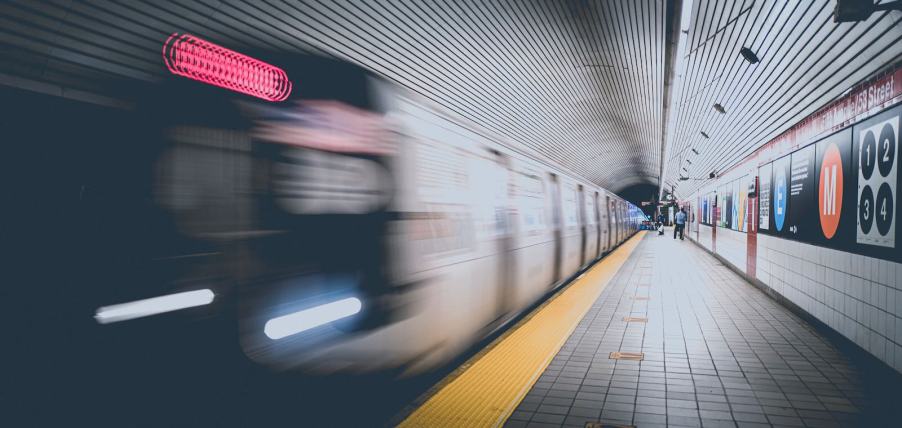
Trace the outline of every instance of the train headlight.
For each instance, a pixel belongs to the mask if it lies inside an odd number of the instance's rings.
[[[276,340],[302,332],[359,313],[362,307],[362,302],[357,298],[351,297],[306,309],[271,319],[264,325],[264,333],[271,339]]]

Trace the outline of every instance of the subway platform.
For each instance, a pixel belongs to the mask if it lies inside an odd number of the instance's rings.
[[[816,325],[769,297],[696,244],[649,232],[637,235],[599,263],[446,379],[407,416],[401,426],[476,426],[539,427],[566,426],[593,428],[623,426],[646,427],[669,426],[711,427],[782,426],[899,426],[900,376],[823,326]],[[560,329],[535,332],[538,323],[561,323]],[[598,296],[581,310],[578,303],[596,288]],[[576,318],[568,328],[561,314]],[[556,318],[542,318],[548,310],[557,313]],[[566,332],[559,342],[556,333]]]

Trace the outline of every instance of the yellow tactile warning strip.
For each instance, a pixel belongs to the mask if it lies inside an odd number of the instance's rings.
[[[489,427],[502,425],[540,376],[594,302],[640,242],[645,233],[639,233],[592,267],[583,275],[496,341],[489,350],[470,363],[470,366],[444,385],[401,423],[399,427],[444,427],[448,426]]]

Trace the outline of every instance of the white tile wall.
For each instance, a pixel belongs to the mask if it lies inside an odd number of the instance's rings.
[[[759,234],[758,238],[756,276],[758,280],[895,369],[902,373],[902,264]],[[741,271],[746,270],[746,234],[719,227],[717,231],[717,253]],[[710,227],[700,226],[699,244],[711,250]]]
[[[698,225],[698,241],[705,249],[711,250],[712,238],[712,226]],[[695,236],[691,236],[692,239],[695,239]]]
[[[724,228],[719,228],[716,233],[716,239],[717,253],[719,254],[732,264],[744,271],[746,267],[747,243],[747,238],[746,233],[744,233]]]

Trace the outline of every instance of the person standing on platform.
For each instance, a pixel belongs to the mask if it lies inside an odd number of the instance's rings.
[[[675,215],[674,224],[675,222],[674,233],[674,238],[675,240],[678,232],[679,232],[680,241],[684,239],[684,229],[687,215],[682,207],[679,212]]]

